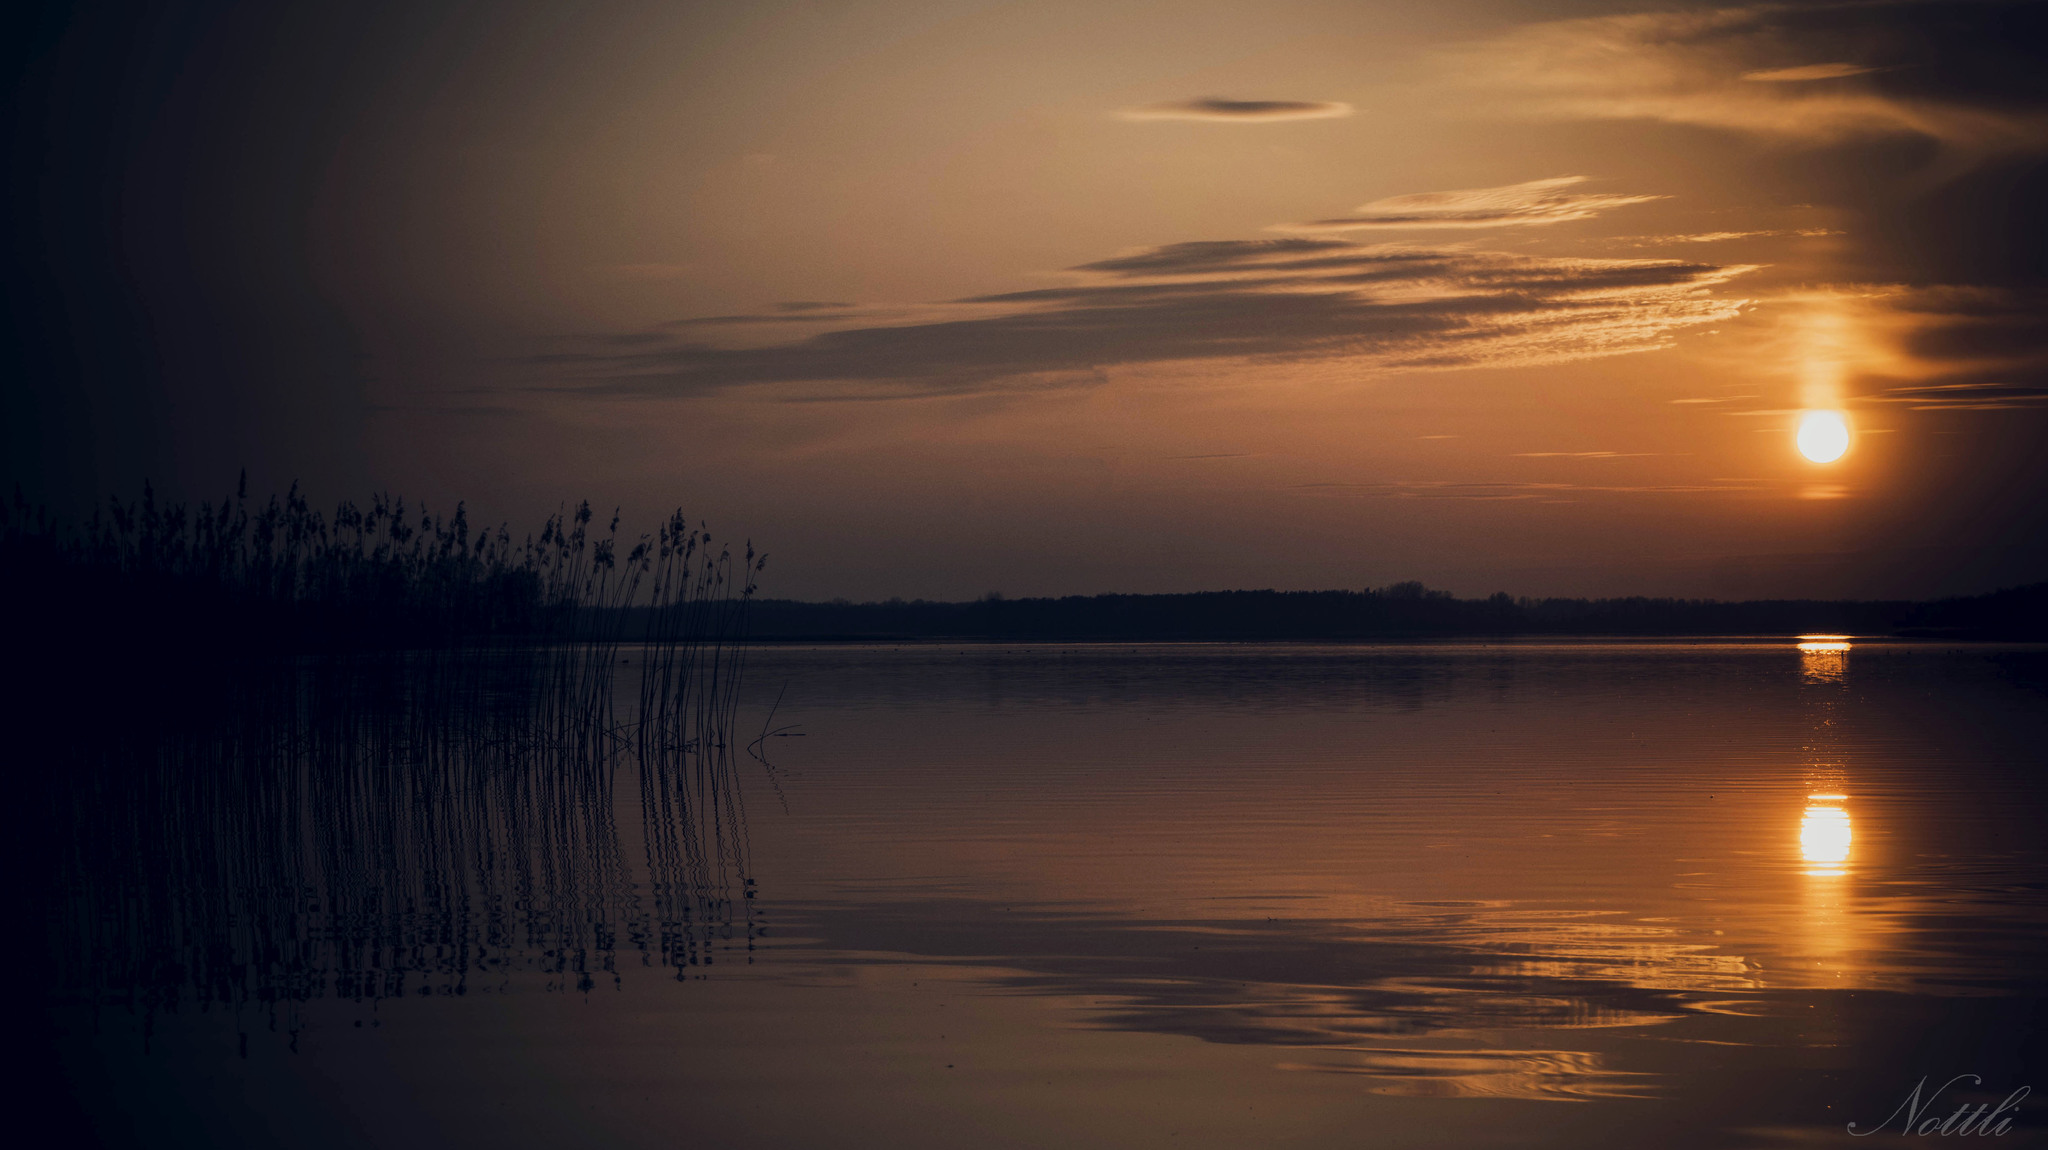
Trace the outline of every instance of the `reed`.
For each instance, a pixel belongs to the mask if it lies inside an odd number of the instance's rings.
[[[677,511],[652,535],[622,539],[616,512],[600,534],[589,502],[549,515],[538,534],[515,539],[508,527],[473,530],[463,504],[444,517],[392,495],[377,495],[364,506],[345,500],[323,515],[295,487],[258,505],[248,498],[245,476],[234,496],[213,504],[160,503],[149,486],[131,503],[113,497],[83,524],[62,524],[17,496],[0,510],[0,578],[10,602],[33,609],[45,639],[83,636],[195,653],[448,648],[520,642],[687,644],[735,631],[766,560],[748,545],[740,561]]]
[[[626,955],[684,976],[726,949],[751,948],[756,926],[734,732],[749,613],[765,558],[748,545],[736,556],[678,510],[645,536],[622,537],[617,513],[602,527],[587,501],[548,517],[536,535],[473,529],[461,504],[445,519],[389,495],[319,513],[296,490],[256,505],[243,486],[217,505],[111,501],[84,524],[62,525],[19,499],[0,510],[0,570],[33,686],[9,699],[28,799],[16,807],[26,883],[50,930],[52,991],[61,1002],[132,1009],[143,1019],[187,1004],[261,1008],[290,1030],[298,1002],[464,991],[527,970],[566,990],[617,977]]]

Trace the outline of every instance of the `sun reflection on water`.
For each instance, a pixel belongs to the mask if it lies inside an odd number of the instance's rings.
[[[1853,855],[1854,835],[1845,792],[1831,790],[1808,793],[1799,826],[1798,847],[1804,875],[1795,963],[1804,976],[1839,985],[1858,972],[1857,956],[1863,949],[1871,923],[1856,911],[1849,868]]]
[[[1800,833],[1800,848],[1802,859],[1812,867],[1806,874],[1822,877],[1843,875],[1850,857],[1853,840],[1852,823],[1849,814],[1840,804],[1847,796],[1831,793],[1810,795],[1802,819]]]
[[[1849,635],[1801,635],[1796,645],[1801,657],[1802,677],[1808,682],[1840,682],[1846,673],[1850,648]]]

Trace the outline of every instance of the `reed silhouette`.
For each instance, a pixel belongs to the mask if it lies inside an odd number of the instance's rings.
[[[600,534],[588,501],[548,516],[539,533],[516,540],[507,526],[472,531],[464,504],[443,517],[391,495],[376,495],[365,508],[344,500],[326,515],[312,508],[295,486],[284,496],[252,504],[244,477],[234,496],[213,504],[159,503],[149,486],[135,502],[112,499],[83,524],[61,523],[17,496],[0,510],[0,584],[11,603],[31,607],[32,639],[51,646],[114,641],[133,648],[174,650],[186,658],[277,652],[456,647],[511,641],[587,641],[602,645],[635,636],[661,646],[728,631],[766,561],[748,543],[740,560],[677,510],[652,534],[622,540],[617,512]]]
[[[589,989],[636,963],[684,977],[724,955],[746,954],[757,935],[735,726],[750,601],[765,561],[748,547],[739,560],[679,513],[622,547],[616,517],[599,537],[588,504],[549,519],[539,535],[514,545],[507,530],[471,535],[461,510],[443,521],[385,499],[319,516],[295,492],[252,511],[245,497],[193,512],[144,497],[74,529],[16,503],[0,527],[0,563],[15,591],[39,592],[44,625],[35,641],[51,671],[10,698],[17,744],[35,762],[15,838],[47,935],[44,983],[56,1003],[133,1010],[144,1019],[189,1006],[260,1009],[291,1030],[305,1001],[463,993],[531,971],[555,989]]]

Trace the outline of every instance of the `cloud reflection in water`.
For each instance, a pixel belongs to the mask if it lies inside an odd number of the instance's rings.
[[[1534,1033],[1655,1026],[1694,1012],[1722,1012],[1727,998],[1762,988],[1746,961],[1661,924],[1626,921],[1603,912],[1476,904],[1451,909],[1415,903],[1373,921],[1168,921],[1132,919],[959,900],[802,908],[799,931],[833,949],[817,956],[829,965],[900,961],[903,953],[990,968],[990,982],[1011,991],[1079,1000],[1092,1027],[1190,1036],[1214,1043],[1327,1051],[1332,1057],[1287,1058],[1281,1068],[1367,1075],[1378,1080],[1375,1092],[1415,1096],[1571,1099],[1648,1096],[1657,1089],[1649,1076],[1610,1068],[1598,1052],[1523,1048]]]

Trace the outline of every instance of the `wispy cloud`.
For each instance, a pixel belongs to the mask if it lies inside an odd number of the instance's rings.
[[[1660,196],[1573,192],[1568,190],[1586,181],[1584,176],[1565,176],[1503,186],[1398,195],[1360,205],[1351,215],[1280,226],[1280,230],[1311,233],[1379,229],[1489,228],[1506,226],[1551,224],[1589,218],[1610,209],[1664,198]]]
[[[1875,70],[1866,66],[1842,62],[1831,62],[1745,72],[1741,78],[1751,82],[1794,83],[1843,78],[1864,74]]]
[[[1863,381],[1866,401],[1902,404],[1917,410],[2000,411],[2048,406],[2048,293],[1951,286],[1898,291],[1887,300],[1902,329],[1899,339],[1901,357],[1888,376],[1874,375]]]
[[[821,301],[787,301],[772,305],[762,312],[756,313],[687,318],[670,322],[663,326],[671,328],[741,325],[773,325],[839,323],[865,318],[872,319],[872,313],[864,312],[856,303]]]
[[[1706,484],[1637,485],[1595,485],[1554,482],[1461,482],[1426,480],[1406,480],[1387,482],[1331,482],[1296,484],[1293,489],[1311,493],[1364,495],[1406,499],[1445,499],[1452,500],[1569,502],[1575,494],[1737,494],[1759,490],[1757,485],[1748,481],[1717,481]]]
[[[1863,284],[1799,289],[1766,297],[1757,314],[1776,327],[1776,335],[1755,334],[1728,365],[1741,365],[1752,382],[1776,375],[1788,385],[1765,392],[1684,397],[1667,402],[1706,406],[1728,416],[1782,418],[1803,407],[1884,405],[1931,411],[2008,411],[2048,407],[2048,291],[1965,285],[1912,286]]]
[[[1993,411],[2040,407],[2048,404],[2048,385],[2013,381],[1972,381],[1919,384],[1890,388],[1875,396],[1867,397],[1870,401],[1905,404],[1916,410],[1948,410]]]
[[[1842,288],[1867,300],[1852,307],[1863,345],[1809,357],[1800,388],[1839,389],[1844,397],[1930,409],[1995,411],[2034,406],[2048,379],[2048,287],[2042,279],[2043,218],[2035,203],[2048,167],[2048,85],[2043,85],[2039,45],[2048,34],[2048,5],[2020,0],[1852,0],[1822,3],[1757,3],[1714,10],[1672,10],[1528,25],[1447,54],[1439,62],[1478,106],[1504,115],[1587,120],[1637,120],[1721,129],[1816,152],[1815,167],[1833,174],[1811,186],[1851,226],[1843,271],[1881,281]],[[1613,240],[1643,248],[1739,241],[1782,233],[1706,231]],[[1873,178],[1868,159],[1843,149],[1881,139],[1897,144],[1883,176]],[[1950,289],[1906,289],[1882,280],[1955,285]]]
[[[680,396],[779,385],[788,398],[847,398],[961,394],[1099,382],[1104,368],[1183,361],[1342,362],[1367,370],[1552,363],[1663,347],[1679,329],[1734,317],[1745,301],[1720,298],[1714,291],[1750,268],[1671,260],[1557,258],[1451,248],[1435,249],[1298,238],[1180,243],[1134,252],[1074,268],[1061,285],[975,297],[917,309],[915,321],[858,320],[801,338],[749,348],[676,341],[657,347],[615,345],[544,357],[545,367],[574,386],[621,394]],[[777,311],[693,321],[664,335],[788,320],[791,312]]]
[[[1354,108],[1347,103],[1330,101],[1276,100],[1244,100],[1211,97],[1158,103],[1121,109],[1117,113],[1118,118],[1134,121],[1190,121],[1254,123],[1340,118],[1354,114]]]
[[[1709,11],[1654,12],[1561,21],[1527,26],[1447,56],[1446,65],[1469,87],[1501,94],[1503,108],[1547,117],[1657,120],[1816,141],[1889,134],[1918,134],[1976,154],[2041,151],[2048,138],[2032,50],[2001,25],[2025,5],[1895,0],[1891,2],[1812,5],[1756,5]]]
[[[1824,228],[1804,228],[1800,229],[1777,229],[1738,231],[1722,231],[1631,237],[1621,241],[1636,247],[1651,247],[1682,243],[1711,243],[1760,238],[1809,238],[1844,235],[1841,230]]]

